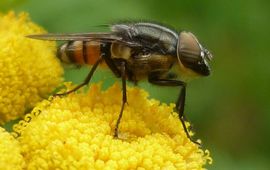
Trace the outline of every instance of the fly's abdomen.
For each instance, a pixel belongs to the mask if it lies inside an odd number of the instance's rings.
[[[64,44],[60,46],[60,47],[58,50],[58,58],[63,62],[69,64],[73,64],[82,65],[86,64],[88,65],[92,65],[99,59],[101,52],[100,45],[102,45],[98,42],[91,41],[87,42],[79,41],[71,41],[69,42]]]

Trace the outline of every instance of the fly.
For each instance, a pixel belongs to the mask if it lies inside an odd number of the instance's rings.
[[[188,138],[194,143],[199,144],[198,142],[192,139],[184,122],[184,109],[187,83],[192,79],[196,77],[201,77],[210,75],[210,67],[208,63],[212,58],[212,54],[200,44],[197,38],[191,32],[185,31],[177,32],[165,26],[153,23],[141,22],[134,22],[132,23],[126,23],[112,24],[110,32],[99,32],[68,34],[52,34],[30,35],[28,37],[36,39],[66,41],[58,50],[58,57],[62,62],[79,65],[92,65],[91,69],[84,81],[73,89],[64,93],[57,95],[66,95],[75,91],[89,83],[97,67],[104,62],[114,74],[122,80],[122,101],[121,108],[114,131],[114,137],[118,137],[118,129],[123,113],[124,108],[127,101],[126,80],[136,83],[141,80],[146,79],[153,84],[163,86],[176,86],[180,87],[180,91],[176,106],[177,111],[184,130]]]

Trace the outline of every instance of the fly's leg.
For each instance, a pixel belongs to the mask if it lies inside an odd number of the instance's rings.
[[[92,77],[98,66],[101,62],[103,58],[101,56],[92,67],[90,71],[84,81],[84,82],[75,87],[75,88],[63,93],[53,95],[56,96],[62,96],[67,95],[71,93],[76,91],[82,87],[88,84],[90,81]]]
[[[191,141],[196,144],[200,146],[201,144],[194,140],[193,140],[189,134],[188,129],[186,126],[184,116],[184,107],[185,103],[186,89],[186,83],[178,80],[164,79],[160,79],[156,77],[150,77],[148,81],[153,84],[159,85],[162,86],[180,86],[182,87],[180,91],[178,99],[176,103],[176,108],[178,112],[179,118],[183,127],[184,130],[187,136],[190,140]]]
[[[190,135],[189,134],[188,130],[185,123],[184,108],[185,103],[186,89],[186,85],[183,85],[178,98],[177,103],[177,107],[176,107],[178,111],[180,121],[181,121],[183,128],[188,138],[194,143],[200,146],[201,144],[198,142],[192,139]]]
[[[122,85],[122,103],[120,113],[118,117],[114,131],[114,137],[117,138],[118,138],[118,132],[119,126],[123,113],[125,104],[127,103],[126,85],[126,68],[124,60],[122,63],[121,61],[120,69],[121,73]]]

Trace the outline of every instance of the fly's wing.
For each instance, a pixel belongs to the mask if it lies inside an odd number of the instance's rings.
[[[107,41],[114,40],[121,40],[121,37],[118,37],[112,34],[108,33],[102,33],[96,32],[98,33],[83,33],[65,34],[57,34],[59,33],[53,34],[47,34],[29,35],[25,37],[36,39],[52,41],[58,40],[61,41],[83,41],[98,40],[109,40]]]
[[[114,42],[121,43],[128,46],[135,47],[140,47],[141,45],[135,42],[129,41],[124,39],[122,36],[114,34],[115,33],[107,33],[98,32],[94,33],[84,33],[66,34],[46,34],[30,35],[26,36],[26,37],[35,39],[53,41],[88,41],[107,42]]]

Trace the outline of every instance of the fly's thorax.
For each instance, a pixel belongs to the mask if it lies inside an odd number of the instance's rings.
[[[131,54],[131,48],[121,44],[116,43],[112,43],[111,48],[111,56],[112,58],[116,58],[128,60],[130,58]]]

